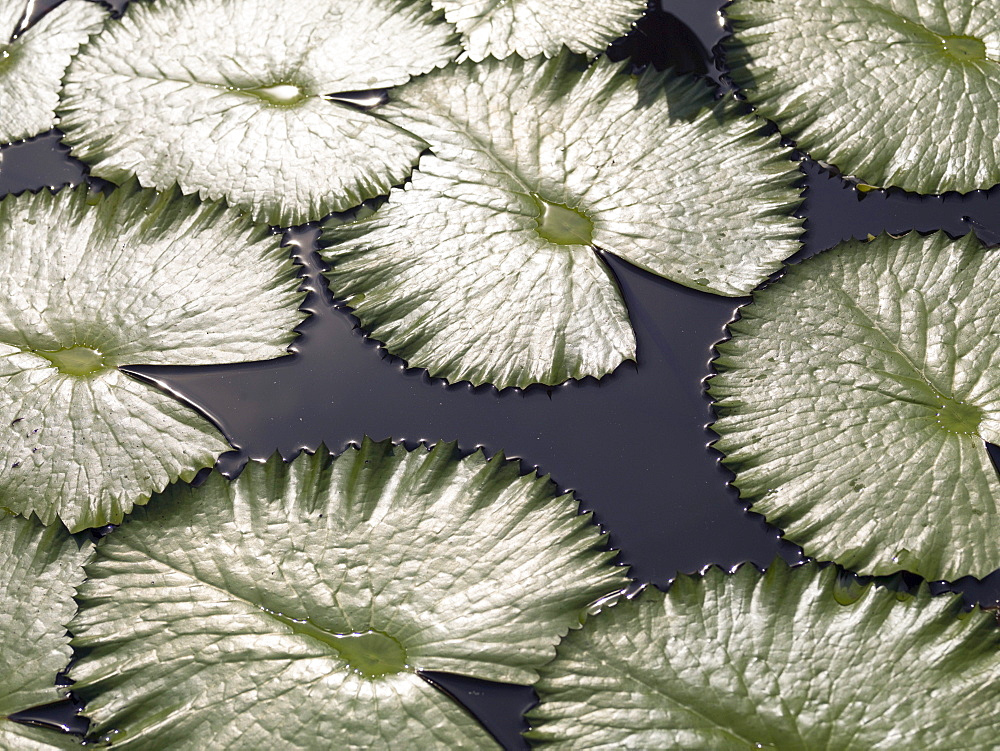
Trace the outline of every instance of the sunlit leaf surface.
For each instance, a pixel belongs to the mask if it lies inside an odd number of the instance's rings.
[[[737,0],[724,10],[736,36],[727,43],[726,55],[735,82],[764,117],[776,122],[783,132],[814,158],[824,160],[876,186],[893,186],[924,193],[982,190],[1000,182],[1000,108],[1000,27],[996,0],[841,0],[837,2],[785,0]]]
[[[703,578],[679,577],[666,595],[653,589],[605,611],[566,638],[536,686],[542,703],[529,714],[535,746],[575,749],[760,749],[869,751],[873,749],[995,749],[1000,677],[1000,636],[992,613],[963,613],[958,597],[931,597],[925,584],[915,597],[839,579],[836,568],[810,565],[792,570],[778,561],[762,576],[749,565],[730,575],[713,568]]]
[[[463,36],[463,44],[471,60],[478,62],[489,56],[502,59],[514,54],[527,58],[542,54],[552,58],[565,46],[574,52],[596,54],[602,53],[613,40],[626,34],[646,9],[646,0],[566,0],[559,2],[542,0],[432,0],[433,7],[444,10],[447,20],[455,25]]]
[[[117,366],[144,364],[214,364],[275,358],[285,353],[303,316],[297,309],[301,296],[291,264],[277,237],[219,204],[201,204],[196,198],[138,190],[133,183],[106,197],[89,195],[86,189],[5,198],[0,204],[0,278],[4,279],[0,308],[0,387],[6,397],[0,402],[0,504],[22,514],[34,511],[47,524],[60,517],[72,530],[120,522],[124,513],[176,478],[190,479],[202,467],[211,466],[228,445],[207,420],[167,395],[118,371]]]
[[[758,122],[737,114],[731,100],[716,101],[705,83],[650,71],[637,78],[603,58],[581,73],[581,59],[566,55],[552,61],[512,59],[451,66],[398,89],[383,116],[427,141],[431,149],[405,189],[397,189],[373,218],[347,226],[328,226],[324,233],[333,294],[346,298],[367,331],[410,364],[453,381],[490,382],[501,388],[603,375],[635,355],[635,340],[616,281],[596,250],[608,251],[656,274],[694,288],[726,295],[745,295],[797,250],[800,221],[791,216],[797,201],[794,165],[774,142],[757,136]]]
[[[426,3],[407,0],[330,0],[293,4],[276,0],[161,0],[131,3],[122,19],[113,23],[80,52],[67,73],[59,115],[74,155],[91,165],[92,173],[119,183],[135,174],[144,186],[166,188],[177,182],[186,194],[194,192],[250,210],[256,219],[283,226],[314,220],[382,193],[407,178],[425,144],[365,110],[368,103],[380,101],[377,90],[400,84],[453,58],[460,51],[451,28]]]
[[[477,453],[460,460],[452,443],[415,451],[368,441],[334,460],[322,450],[286,465],[275,457],[264,465],[252,464],[233,483],[214,473],[201,489],[175,484],[103,541],[81,593],[81,612],[72,627],[75,645],[87,649],[71,673],[100,735],[118,729],[120,746],[146,748],[150,742],[172,748],[484,748],[495,743],[458,705],[419,677],[417,670],[437,670],[500,681],[531,683],[565,631],[578,625],[586,605],[624,586],[624,568],[610,565],[605,540],[570,496],[556,496],[548,479],[520,475],[517,464]]]
[[[26,29],[27,16],[34,4],[23,0],[4,0],[0,5],[0,142],[7,143],[27,138],[51,129],[56,123],[55,112],[61,80],[71,57],[88,36],[101,28],[108,14],[100,4],[83,0],[66,0],[45,14],[38,22]]]
[[[92,553],[93,547],[90,543],[81,544],[72,538],[60,524],[45,528],[37,519],[18,517],[0,512],[0,599],[4,603],[0,613],[0,747],[11,750],[62,748],[78,745],[78,739],[49,730],[28,727],[7,720],[6,716],[63,698],[63,691],[55,686],[56,674],[68,666],[71,655],[66,627],[77,608],[72,596],[85,577],[83,565]]]
[[[1000,481],[983,442],[1000,443],[1000,319],[995,312],[1000,294],[1000,253],[985,250],[972,235],[954,242],[942,233],[927,237],[913,233],[898,241],[884,236],[870,243],[850,242],[790,269],[784,278],[759,294],[730,327],[732,339],[719,345],[718,375],[709,382],[719,418],[713,429],[722,436],[718,443],[742,496],[812,557],[831,559],[864,573],[886,573],[905,568],[929,579],[955,579],[969,574],[981,577],[1000,566]]]

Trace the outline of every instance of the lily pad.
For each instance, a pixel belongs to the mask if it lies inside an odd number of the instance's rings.
[[[0,252],[0,276],[5,280],[0,305],[0,385],[6,397],[0,405],[0,504],[23,515],[34,511],[46,525],[59,517],[72,531],[120,522],[124,513],[176,478],[191,479],[200,468],[211,466],[228,445],[206,419],[162,392],[117,370],[119,365],[216,364],[269,359],[285,354],[304,315],[297,308],[302,298],[293,267],[277,236],[219,204],[202,204],[194,197],[139,190],[133,182],[108,196],[91,195],[85,187],[70,191],[9,196],[0,202],[0,233],[6,240]]]
[[[801,221],[791,216],[799,198],[792,184],[800,173],[776,143],[758,136],[758,122],[737,113],[731,100],[715,101],[707,83],[649,70],[638,78],[603,57],[584,71],[582,59],[565,54],[554,61],[513,59],[450,66],[398,90],[383,116],[427,141],[431,148],[405,189],[396,189],[372,219],[323,229],[332,291],[351,306],[367,331],[410,364],[451,380],[516,387],[607,374],[622,362],[636,358],[634,337],[617,283],[597,251],[612,253],[644,269],[690,287],[726,295],[745,295],[797,250]]]
[[[809,565],[792,569],[778,560],[763,576],[747,565],[730,575],[712,568],[702,577],[679,576],[667,594],[652,590],[609,609],[566,638],[536,687],[542,703],[528,714],[534,730],[528,735],[538,748],[839,749],[846,751],[912,748],[995,749],[1000,673],[1000,633],[992,613],[962,613],[960,596],[931,597],[925,584],[914,597],[847,579],[834,568]]]
[[[279,0],[158,0],[154,3],[130,3],[124,15],[82,49],[67,72],[60,111],[61,125],[74,155],[91,165],[91,173],[118,183],[135,174],[146,187],[167,188],[177,182],[184,192],[227,201],[269,223],[284,226],[318,219],[329,212],[346,210],[404,181],[425,145],[416,137],[382,120],[366,108],[381,101],[380,91],[446,63],[460,52],[452,29],[424,3],[411,0],[323,0],[291,6]]]
[[[708,389],[717,401],[719,448],[743,498],[813,557],[832,560],[864,573],[880,574],[906,569],[930,579],[954,579],[967,575],[981,577],[1000,566],[996,543],[1000,532],[1000,481],[983,442],[1000,443],[1000,318],[993,313],[1000,298],[1000,252],[985,250],[971,234],[954,242],[942,233],[926,237],[913,233],[899,240],[883,236],[868,243],[850,242],[789,269],[784,279],[759,293],[729,328],[733,339],[718,345],[717,374]]]
[[[614,554],[603,549],[606,540],[570,496],[556,496],[548,479],[520,475],[517,464],[477,453],[460,460],[453,443],[413,451],[368,440],[335,459],[322,450],[286,465],[276,456],[263,465],[251,463],[233,483],[214,473],[200,489],[176,484],[103,541],[80,594],[81,609],[72,626],[74,645],[86,650],[71,674],[100,735],[112,733],[117,746],[188,748],[225,747],[364,748],[413,747],[483,748],[495,743],[462,708],[418,676],[421,670],[447,671],[490,680],[531,683],[565,631],[578,625],[587,604],[625,586],[624,569],[607,563]]]
[[[844,0],[837,2],[798,2],[794,0],[736,0],[724,9],[735,36],[726,42],[726,56],[735,82],[762,116],[776,122],[783,133],[814,158],[835,164],[840,170],[874,185],[927,193],[984,189],[1000,182],[1000,110],[994,105],[1000,95],[1000,27],[996,22],[998,8],[994,0]]]
[[[107,11],[95,2],[80,0],[66,0],[50,10],[33,25],[28,26],[29,16],[36,3],[17,0],[6,0],[0,8],[0,142],[7,143],[28,138],[50,129],[56,124],[55,109],[58,103],[61,80],[71,57],[90,35],[101,29],[108,15]]]
[[[446,19],[463,34],[462,42],[470,59],[478,62],[490,56],[502,59],[514,54],[527,58],[542,54],[551,58],[565,47],[576,53],[600,54],[615,39],[627,33],[646,10],[646,0],[569,0],[555,4],[547,0],[432,0],[433,7],[444,11]]]
[[[37,519],[18,517],[0,513],[0,597],[4,604],[0,624],[0,747],[11,749],[46,749],[79,746],[79,740],[53,731],[21,725],[8,719],[9,715],[63,699],[63,691],[56,686],[56,675],[67,666],[72,656],[66,627],[76,610],[73,594],[84,579],[84,564],[93,554],[93,544],[76,542],[60,524],[45,528]]]

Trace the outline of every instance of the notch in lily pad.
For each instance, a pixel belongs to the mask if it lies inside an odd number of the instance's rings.
[[[1000,480],[984,445],[1000,441],[1000,407],[994,395],[1000,386],[1000,315],[1000,253],[985,250],[972,233],[955,241],[942,232],[927,236],[911,233],[897,239],[885,235],[866,243],[851,241],[790,268],[780,282],[765,288],[729,327],[732,338],[718,345],[717,374],[708,383],[719,419],[712,428],[721,436],[715,447],[722,452],[742,497],[812,558],[836,561],[862,574],[888,574],[905,569],[931,580],[986,576],[1000,565],[994,541],[1000,537]]]
[[[119,523],[130,509],[175,479],[190,479],[230,446],[205,417],[151,386],[127,376],[119,368],[126,365],[213,364],[267,359],[285,355],[305,314],[297,310],[303,296],[293,267],[277,236],[221,204],[205,204],[174,189],[161,194],[141,189],[133,182],[107,195],[90,193],[88,188],[7,197],[0,202],[0,233],[9,240],[0,248],[0,271],[6,279],[0,313],[0,385],[7,397],[0,407],[0,426],[6,426],[0,446],[0,494],[4,506],[21,514],[36,513],[45,524],[60,519],[73,531]]]
[[[316,738],[335,748],[373,748],[405,743],[410,747],[493,748],[496,741],[452,699],[419,676],[425,670],[524,684],[533,682],[565,630],[578,628],[590,604],[621,591],[628,581],[601,533],[570,495],[557,495],[549,479],[520,474],[518,463],[477,453],[462,458],[454,443],[413,450],[368,440],[334,458],[323,447],[288,464],[276,456],[262,464],[252,462],[234,482],[214,473],[202,486],[173,485],[101,542],[79,597],[81,609],[70,630],[83,654],[71,669],[75,692],[85,700],[97,736],[120,730],[116,744],[126,748],[183,743],[197,727],[198,742],[211,748],[237,733],[251,746],[314,747]],[[252,702],[245,701],[247,686],[254,686]]]
[[[175,184],[208,200],[222,200],[273,226],[297,225],[350,209],[406,181],[426,144],[417,137],[382,120],[370,96],[362,105],[348,99],[351,92],[386,90],[448,62],[461,52],[454,30],[428,3],[405,0],[319,0],[291,5],[280,0],[158,0],[154,3],[129,3],[120,19],[115,19],[76,56],[66,73],[59,110],[61,128],[73,155],[89,165],[91,174],[119,184],[134,176],[145,186],[165,189]]]
[[[430,144],[408,186],[394,190],[375,216],[350,224],[328,220],[322,236],[331,289],[338,298],[348,300],[366,332],[411,365],[453,382],[490,383],[499,388],[557,384],[572,378],[601,377],[635,356],[635,339],[617,282],[598,251],[613,254],[653,274],[696,289],[729,296],[746,295],[798,250],[801,221],[792,215],[800,199],[795,184],[800,175],[786,150],[759,135],[759,122],[739,112],[730,98],[717,101],[705,82],[647,70],[640,77],[603,57],[589,66],[580,57],[564,54],[555,60],[513,58],[450,66],[397,89],[380,115]]]

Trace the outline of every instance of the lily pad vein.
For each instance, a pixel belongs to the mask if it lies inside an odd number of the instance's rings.
[[[847,292],[838,286],[830,285],[841,299],[867,323],[864,327],[880,337],[884,343],[906,363],[918,377],[914,381],[922,380],[923,384],[933,391],[934,395],[943,398],[954,398],[946,396],[946,391],[937,387],[923,369],[916,364],[908,354],[903,351],[895,340],[884,330],[878,324]],[[885,372],[887,376],[901,385],[906,386],[895,374]]]
[[[142,551],[150,560],[162,566],[172,572],[182,575],[196,583],[227,596],[231,601],[235,601],[246,606],[252,611],[267,616],[268,620],[280,624],[297,636],[302,636],[302,632],[288,625],[284,619],[300,620],[284,614],[284,618],[277,617],[274,611],[265,605],[257,603],[233,592],[225,587],[207,580],[190,571],[179,568],[155,555],[147,548]],[[350,620],[334,597],[334,601],[348,625],[353,631],[357,631],[356,627],[350,624]],[[313,659],[312,655],[303,655],[299,656],[289,655],[283,659]],[[310,637],[311,641],[322,643],[329,647],[329,643],[315,637]],[[319,627],[315,627],[334,636],[339,635]],[[331,647],[339,659],[343,659],[335,648]]]

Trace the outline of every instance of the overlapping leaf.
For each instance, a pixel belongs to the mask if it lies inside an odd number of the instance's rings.
[[[579,623],[583,607],[624,585],[623,569],[609,565],[603,538],[569,496],[555,496],[547,479],[520,475],[516,464],[478,454],[460,460],[452,443],[410,453],[398,446],[368,441],[334,460],[322,452],[286,465],[276,458],[248,468],[232,483],[215,474],[199,489],[175,485],[103,541],[81,593],[81,612],[73,624],[74,644],[88,649],[71,674],[99,733],[119,729],[118,745],[143,747],[151,741],[173,748],[284,746],[297,748],[480,747],[493,745],[488,735],[456,705],[417,676],[417,670],[439,670],[504,681],[531,683],[563,633]]]
[[[837,569],[808,565],[794,570],[777,561],[763,577],[749,565],[730,575],[713,568],[702,578],[679,577],[666,595],[652,590],[602,613],[563,641],[554,662],[544,668],[537,689],[542,703],[528,716],[535,729],[530,735],[537,745],[565,748],[836,749],[844,751],[913,748],[995,749],[1000,693],[1000,632],[992,615],[979,612],[963,614],[957,597],[931,597],[925,585],[914,597],[874,587],[839,586]]]
[[[75,155],[91,165],[92,173],[119,183],[134,173],[143,185],[164,188],[177,182],[185,193],[197,192],[209,199],[224,198],[232,205],[250,210],[256,218],[278,225],[296,224],[349,208],[405,180],[425,145],[418,139],[335,95],[390,87],[447,62],[459,52],[450,27],[424,3],[411,0],[324,0],[292,6],[278,0],[159,0],[155,3],[131,3],[122,19],[112,24],[80,52],[67,73],[60,110],[62,127]],[[376,93],[355,101],[379,100]]]
[[[942,233],[924,238],[914,233],[898,241],[884,236],[868,244],[851,242],[790,269],[784,279],[760,293],[731,326],[732,340],[719,345],[718,374],[709,384],[719,417],[713,429],[722,436],[718,443],[742,496],[811,556],[836,561],[864,573],[886,573],[905,568],[933,580],[984,575],[1000,566],[996,542],[1000,532],[1000,481],[983,441],[1000,443],[1000,320],[995,312],[1000,296],[1000,253],[984,250],[972,235],[954,242]]]
[[[432,7],[443,10],[448,21],[454,24],[463,35],[463,44],[471,60],[478,62],[489,56],[502,59],[514,54],[527,58],[542,54],[552,58],[565,46],[574,52],[596,54],[602,53],[613,40],[627,33],[635,22],[646,10],[646,0],[571,0],[567,2],[553,3],[547,0],[432,0]]]
[[[302,317],[294,270],[277,237],[219,204],[200,204],[196,198],[138,190],[133,183],[106,197],[90,195],[86,189],[9,197],[0,202],[0,232],[6,240],[0,252],[0,274],[5,282],[0,304],[0,387],[6,396],[0,406],[0,504],[24,515],[33,511],[47,524],[60,517],[72,530],[120,522],[123,514],[177,477],[189,479],[202,467],[211,466],[227,444],[207,420],[165,394],[118,371],[117,366],[143,364],[215,364],[273,358],[284,354]]]
[[[4,601],[0,614],[0,747],[7,749],[43,749],[72,747],[79,744],[70,737],[55,732],[21,725],[7,720],[9,715],[58,700],[63,697],[55,684],[57,673],[68,665],[71,655],[66,627],[76,610],[73,595],[84,578],[83,564],[92,555],[93,545],[77,543],[60,524],[44,528],[36,519],[0,514],[0,600]]]
[[[1000,110],[994,105],[1000,96],[1000,31],[995,0],[845,0],[838,2],[783,0],[737,0],[724,10],[736,34],[726,48],[733,79],[763,116],[776,122],[783,132],[815,158],[828,161],[870,183],[928,193],[982,189],[1000,182]]]
[[[7,143],[27,138],[51,129],[56,123],[55,112],[61,80],[71,57],[90,35],[101,28],[108,14],[98,3],[82,0],[66,0],[48,12],[36,23],[28,28],[27,22],[33,3],[22,0],[5,0],[0,6],[0,142]]]
[[[603,375],[634,355],[634,337],[617,284],[595,250],[611,252],[649,271],[694,288],[729,295],[746,294],[796,250],[799,221],[791,216],[796,200],[793,165],[774,144],[757,136],[757,123],[736,113],[728,100],[717,102],[703,83],[649,71],[637,79],[603,58],[583,72],[578,58],[566,55],[551,61],[514,59],[451,66],[399,89],[383,116],[427,141],[434,154],[424,156],[410,184],[394,192],[373,219],[325,229],[332,290],[351,304],[367,331],[410,364],[453,381],[490,382],[501,388]]]

